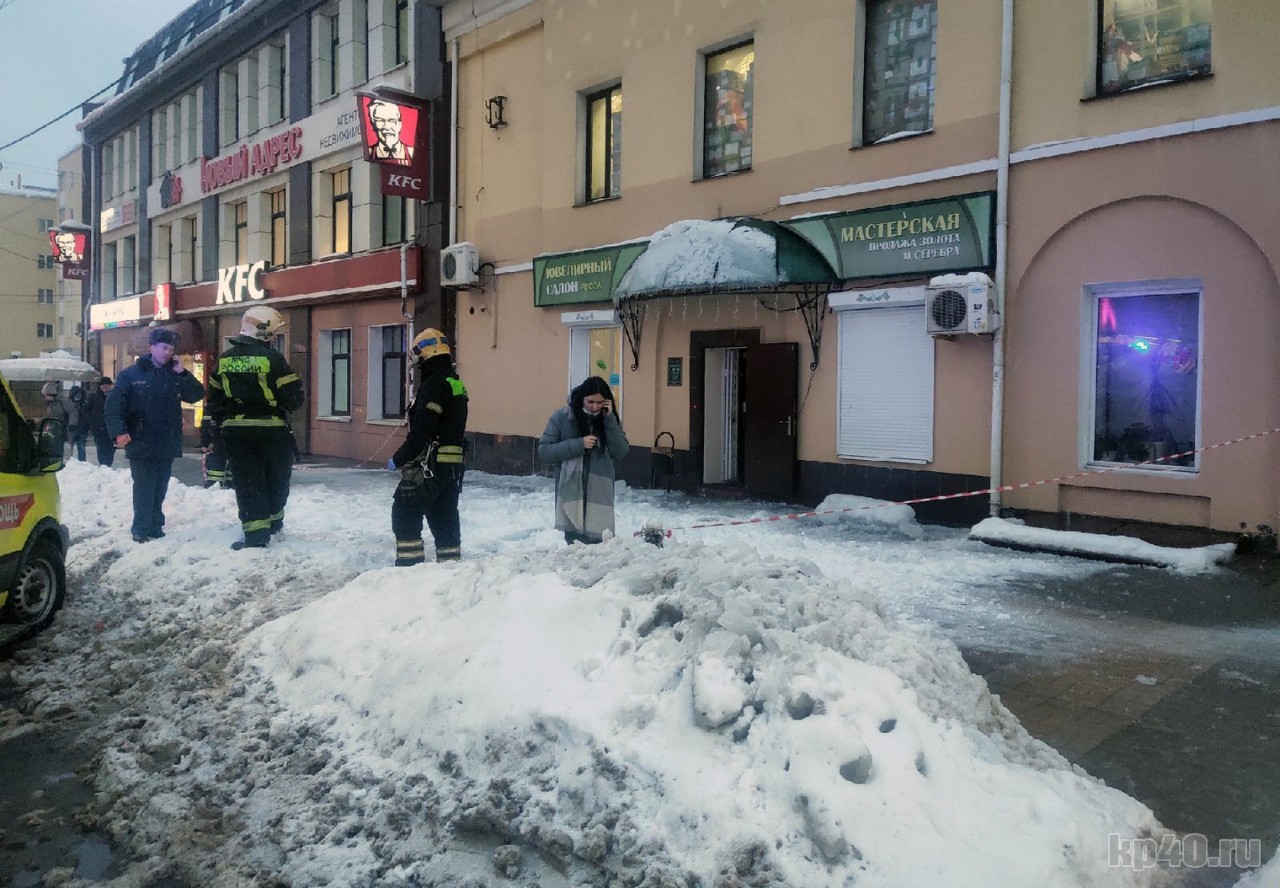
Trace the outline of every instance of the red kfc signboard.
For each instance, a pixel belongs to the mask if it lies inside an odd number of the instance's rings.
[[[428,108],[373,95],[357,94],[362,131],[362,141],[366,161],[380,165],[382,193],[422,200],[428,199],[430,194],[428,137]]]
[[[89,275],[89,264],[86,258],[89,234],[88,229],[59,229],[55,228],[48,231],[55,261],[61,265],[63,279],[87,279]]]

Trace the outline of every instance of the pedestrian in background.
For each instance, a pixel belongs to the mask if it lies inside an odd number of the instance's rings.
[[[425,546],[422,534],[424,517],[433,538],[437,563],[461,559],[461,533],[458,506],[464,474],[464,441],[469,405],[466,388],[457,374],[448,342],[440,331],[429,327],[415,337],[411,350],[420,374],[420,384],[409,413],[409,431],[405,441],[388,462],[388,470],[401,472],[402,479],[393,496],[392,526],[396,541],[395,566],[411,566],[425,562]]]
[[[565,406],[553,413],[539,441],[538,455],[541,462],[557,466],[555,513],[555,527],[564,532],[566,543],[600,543],[605,532],[614,532],[615,464],[629,451],[629,443],[615,410],[613,393],[604,378],[592,376],[573,389]]]
[[[114,463],[115,445],[107,430],[105,412],[106,400],[114,385],[111,377],[103,376],[99,381],[94,392],[89,396],[86,405],[87,427],[94,440],[98,463],[109,467]]]
[[[219,357],[209,381],[209,409],[219,427],[234,478],[238,512],[244,539],[232,544],[233,550],[267,547],[272,535],[281,531],[290,487],[295,446],[288,420],[289,413],[301,407],[305,396],[300,378],[291,368],[285,358],[268,343],[286,325],[282,314],[268,306],[260,305],[249,309],[242,317],[241,330]]]
[[[65,456],[65,446],[71,434],[71,425],[70,406],[68,401],[63,395],[59,384],[51,381],[44,384],[41,390],[47,417],[59,420],[62,425],[62,436],[63,452]]]
[[[105,419],[109,435],[129,459],[133,485],[133,541],[143,543],[163,537],[165,518],[162,508],[174,460],[182,455],[182,402],[197,403],[204,397],[204,387],[183,365],[181,358],[173,356],[181,338],[174,330],[156,326],[148,333],[149,351],[121,373],[106,400]]]
[[[89,431],[88,424],[87,397],[83,387],[77,385],[72,387],[68,395],[69,409],[69,428],[68,437],[72,444],[75,456],[80,461],[86,461],[86,443]]]

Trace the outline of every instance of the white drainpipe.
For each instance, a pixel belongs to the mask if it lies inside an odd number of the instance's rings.
[[[448,226],[446,234],[446,245],[457,243],[458,141],[459,58],[459,43],[456,38],[450,43],[451,84],[450,131],[450,185],[448,219]]]
[[[996,209],[996,257],[995,280],[997,298],[1003,315],[1006,302],[1008,269],[1007,264],[1009,185],[1013,48],[1013,14],[1014,0],[1002,0],[1001,64]],[[1004,337],[1006,320],[1003,316],[993,338],[993,365],[990,468],[992,493],[989,507],[991,516],[998,516],[1002,503],[1002,495],[998,489],[1003,483],[1003,403],[1005,358]]]

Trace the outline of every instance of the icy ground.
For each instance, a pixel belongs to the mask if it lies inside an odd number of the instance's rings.
[[[167,874],[199,886],[716,886],[1084,886],[1159,885],[1158,874],[1107,866],[1107,835],[1160,835],[1163,830],[1146,807],[1084,774],[1026,732],[923,616],[949,622],[960,636],[1029,645],[1089,643],[1052,637],[1001,594],[1012,580],[1105,570],[1105,566],[985,547],[957,531],[921,527],[900,507],[779,523],[688,529],[768,512],[656,492],[620,492],[617,539],[600,546],[567,548],[550,524],[552,494],[548,480],[469,474],[463,496],[463,563],[395,570],[388,512],[395,477],[375,471],[318,469],[297,472],[284,538],[264,551],[231,552],[238,533],[232,492],[171,485],[166,539],[141,546],[129,541],[129,472],[72,462],[62,474],[65,520],[71,530],[70,599],[54,627],[16,657],[12,676],[39,705],[32,713],[5,712],[0,737],[75,716],[99,750],[92,821],[135,855],[119,886],[144,886]],[[660,550],[631,535],[651,520],[676,530]]]

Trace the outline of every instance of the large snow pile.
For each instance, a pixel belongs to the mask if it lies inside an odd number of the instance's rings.
[[[323,733],[336,735],[348,761],[322,764],[316,789],[321,804],[356,762],[381,781],[357,795],[339,790],[350,840],[282,825],[281,853],[299,884],[333,871],[344,885],[370,878],[377,844],[393,839],[389,811],[399,809],[422,839],[470,834],[525,848],[509,858],[556,860],[576,884],[638,885],[989,885],[1088,886],[1142,884],[1139,875],[1107,867],[1107,836],[1158,833],[1159,825],[1141,804],[1075,771],[1050,748],[1030,738],[965,665],[954,645],[886,619],[875,597],[823,578],[816,567],[765,560],[748,547],[688,544],[660,550],[627,539],[599,547],[495,558],[457,565],[369,572],[313,605],[262,628],[248,643],[253,693],[277,696],[286,711],[271,724],[271,743],[287,750]],[[451,869],[425,842],[389,878],[406,880]]]

